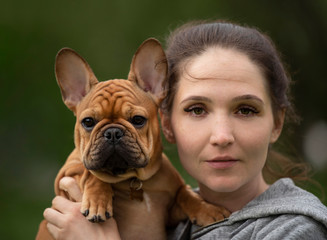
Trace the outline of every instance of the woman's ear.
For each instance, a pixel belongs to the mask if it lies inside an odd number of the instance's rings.
[[[286,109],[283,109],[277,112],[275,117],[274,118],[274,129],[273,129],[270,142],[273,143],[277,141],[282,131],[284,123]]]
[[[160,108],[159,113],[161,121],[161,125],[162,127],[163,133],[165,137],[169,143],[175,143],[175,138],[172,129],[171,125],[170,118],[167,114],[163,113],[161,109]]]

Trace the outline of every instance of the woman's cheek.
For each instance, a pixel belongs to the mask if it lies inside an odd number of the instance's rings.
[[[237,130],[238,142],[240,142],[244,144],[244,145],[248,145],[249,148],[259,148],[266,145],[268,146],[270,141],[271,133],[271,129],[270,124],[267,124],[267,122],[261,121],[253,121],[252,123],[246,124],[241,127],[240,126]]]
[[[257,166],[265,165],[264,164],[266,160],[270,139],[270,133],[263,129],[258,129],[254,130],[254,128],[252,132],[251,130],[251,134],[247,133],[248,137],[244,137],[242,141],[239,141],[240,144],[246,159],[250,162],[259,162],[261,163]]]

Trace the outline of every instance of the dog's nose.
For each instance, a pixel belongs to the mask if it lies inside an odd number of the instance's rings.
[[[105,131],[104,136],[111,144],[113,144],[118,143],[120,139],[124,136],[124,132],[121,129],[117,128],[109,128]]]

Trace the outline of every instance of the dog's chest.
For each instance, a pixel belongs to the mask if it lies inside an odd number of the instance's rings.
[[[155,239],[165,239],[166,234],[165,231],[165,227],[169,213],[168,209],[172,199],[169,198],[169,195],[159,191],[151,191],[143,190],[143,199],[142,201],[135,199],[131,201],[130,195],[130,191],[127,187],[123,189],[114,189],[115,196],[113,204],[114,213],[114,217],[122,234],[122,239],[153,239],[156,235]]]

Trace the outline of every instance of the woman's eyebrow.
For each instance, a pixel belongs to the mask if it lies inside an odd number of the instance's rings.
[[[259,104],[264,104],[264,101],[262,99],[255,95],[249,94],[244,95],[238,96],[232,99],[233,102],[237,102],[247,100],[251,100],[261,103]],[[191,95],[181,101],[181,103],[183,103],[189,101],[193,101],[208,102],[212,102],[212,99],[208,98],[209,97],[195,95]]]
[[[189,101],[196,101],[207,102],[211,102],[213,101],[209,98],[204,96],[200,96],[194,95],[195,96],[190,96],[182,100],[181,103],[183,103]]]
[[[233,97],[233,101],[238,102],[238,101],[249,100],[253,100],[259,102],[259,103],[264,104],[264,101],[260,98],[254,95],[249,94],[245,94],[247,95],[238,96],[234,98]]]

